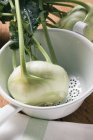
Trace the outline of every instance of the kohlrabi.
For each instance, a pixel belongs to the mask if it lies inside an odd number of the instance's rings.
[[[74,25],[77,23],[75,22],[81,21],[86,22],[87,26],[84,31],[84,35],[93,42],[93,22],[92,18],[93,14],[93,8],[92,4],[87,4],[86,2],[79,0],[24,0],[7,0],[7,2],[4,0],[0,2],[0,20],[4,23],[9,20],[10,24],[9,30],[10,32],[10,37],[13,42],[14,43],[10,45],[10,47],[13,51],[13,65],[14,69],[8,80],[8,88],[11,95],[15,99],[27,104],[36,105],[38,106],[53,105],[59,102],[64,102],[68,92],[68,87],[69,79],[67,73],[61,66],[57,65],[58,64],[57,62],[56,53],[53,48],[48,32],[46,25],[53,28],[63,28],[67,29],[72,30]],[[40,24],[42,24],[43,29],[49,52],[49,56],[47,53],[37,40],[34,35],[35,30],[37,30],[37,29]],[[17,67],[16,60],[16,51],[19,47],[20,61],[20,66]],[[35,52],[37,51],[41,51],[40,52],[44,57],[46,61],[40,61]],[[50,14],[57,16],[60,20],[57,24],[56,20],[51,17],[50,18]],[[63,7],[69,7],[72,9],[69,11],[65,11],[64,12]],[[26,62],[25,57],[25,55],[28,55],[30,59],[30,62]],[[59,10],[58,6],[62,6],[62,10]],[[80,6],[75,6],[78,5]]]
[[[65,17],[61,18],[60,19],[59,21],[56,25],[56,27],[70,30],[73,30],[74,25],[79,21],[81,21],[87,24],[86,25],[86,26],[83,32],[84,33],[83,35],[93,42],[93,4],[86,3],[85,2],[83,6],[83,2],[79,2],[79,5],[74,7],[73,9],[69,11]],[[76,2],[78,2],[77,0]]]
[[[50,13],[58,17],[59,19],[58,23],[55,19],[50,19],[52,18],[48,17],[49,23],[47,23],[47,26],[54,28],[61,28],[69,30],[73,30],[74,25],[79,21],[81,21],[85,23],[86,23],[87,26],[86,27],[83,32],[84,33],[83,35],[93,42],[93,4],[85,2],[83,1],[85,0],[50,0],[52,1],[48,0],[44,0],[42,1],[48,5],[48,10],[46,10],[46,6],[43,11],[48,11]],[[69,9],[71,10],[64,10],[63,6],[71,8]],[[62,6],[62,8],[60,8],[64,11],[59,10],[58,6]]]
[[[25,40],[26,36],[24,35],[30,35],[29,30],[26,32],[26,30],[28,27],[26,23],[24,25],[22,22],[22,14],[20,8],[20,4],[19,0],[15,0],[15,1],[16,2],[11,4],[12,8],[13,6],[14,3],[15,8],[15,9],[12,10],[16,10],[14,18],[14,22],[16,23],[16,29],[18,26],[18,40],[19,44],[20,62],[20,66],[14,68],[14,69],[8,80],[8,87],[9,91],[13,98],[27,104],[40,106],[47,105],[53,105],[59,102],[64,102],[68,92],[68,87],[69,79],[66,71],[60,66],[56,64],[53,64],[49,57],[45,51],[41,46],[34,36],[33,31],[32,33],[30,37],[31,37],[32,45],[33,45],[39,49],[45,57],[46,61],[42,61],[38,60],[35,61],[31,60],[30,62],[26,62],[25,57],[25,51],[27,52],[29,51],[29,47],[27,51],[27,49],[25,45]],[[47,28],[46,28],[44,23],[43,22],[44,31],[47,32],[46,34],[47,40],[48,40],[50,45],[50,41],[48,36]],[[38,1],[40,2],[39,4],[41,12],[42,12],[42,1]],[[41,13],[41,20],[44,20],[44,13]],[[54,49],[51,56],[55,59]],[[53,49],[51,45],[51,51]],[[31,24],[30,22],[30,26],[31,28]],[[54,61],[54,63],[56,62],[58,61]]]

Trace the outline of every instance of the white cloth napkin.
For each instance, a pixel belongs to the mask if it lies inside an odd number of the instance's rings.
[[[17,114],[1,126],[0,127],[0,140],[92,140],[93,138],[93,124],[87,124],[73,123],[67,122],[49,121],[43,120],[32,118],[22,114],[19,113]]]

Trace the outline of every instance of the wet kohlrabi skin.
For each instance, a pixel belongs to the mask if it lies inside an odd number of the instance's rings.
[[[68,89],[69,79],[66,71],[60,66],[46,62],[42,61],[33,61],[26,63],[27,70],[29,75],[26,77],[22,77],[21,75],[21,71],[20,66],[16,68],[10,76],[8,82],[8,87],[9,91],[13,98],[27,104],[39,106],[46,105],[51,105],[55,104],[59,102],[64,102],[66,98],[68,93]]]

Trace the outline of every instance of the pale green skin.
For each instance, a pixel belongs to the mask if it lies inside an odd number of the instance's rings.
[[[73,26],[74,26],[76,22],[81,21],[83,21],[86,16],[86,12],[83,10],[80,10],[80,7],[82,9],[82,7],[81,6],[77,6],[70,11],[72,12],[68,12],[70,13],[65,17],[61,19],[60,20],[58,23],[58,25],[59,27],[64,29],[73,30]]]
[[[59,20],[59,22],[57,24],[58,27],[61,28],[69,30],[73,30],[74,25],[79,21],[81,21],[87,24],[88,25],[84,28],[83,35],[91,41],[93,42],[93,6],[92,4],[88,4],[89,8],[89,9],[88,13],[85,12],[84,7],[80,6],[77,6],[70,11],[67,16]]]
[[[29,75],[25,77],[22,77],[21,72],[20,66],[17,67],[12,73],[9,78],[8,83],[8,87],[9,91],[13,98],[27,104],[40,106],[41,105],[51,105],[55,104],[59,102],[64,102],[66,98],[68,93],[68,89],[69,79],[66,71],[60,66],[52,64],[48,62],[40,61],[33,61],[26,63],[26,65],[27,71]]]

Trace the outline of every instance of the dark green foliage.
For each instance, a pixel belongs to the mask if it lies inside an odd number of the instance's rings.
[[[11,48],[9,49],[15,50],[19,48],[19,46],[18,42],[15,42],[9,46]]]
[[[54,6],[55,3],[60,4],[57,2],[69,2],[71,1],[73,4],[74,0],[57,0],[42,0],[43,6],[43,10],[40,9],[39,4],[39,0],[20,0],[20,7],[22,18],[22,22],[24,35],[25,45],[26,49],[29,49],[33,43],[32,39],[31,39],[33,34],[37,29],[40,24],[41,24],[41,20],[42,12],[44,13],[44,18],[46,21],[47,25],[49,25],[49,27],[56,27],[56,22],[52,19],[48,17],[50,12],[52,14],[53,14],[58,17],[61,18],[65,17],[69,14],[67,12],[61,11]],[[15,5],[14,0],[11,0],[12,6],[13,6],[12,8],[9,0],[0,0],[0,21],[4,23],[7,21],[10,21],[10,25],[9,27],[10,33],[10,37],[14,42],[18,42],[18,33],[17,22],[16,18]],[[16,49],[19,47],[16,45],[15,44],[14,49]],[[48,19],[49,23],[48,24],[46,19]],[[13,49],[13,46],[10,48]],[[61,3],[62,6],[63,3]],[[10,14],[9,16],[7,15]],[[80,5],[80,2],[79,3]],[[66,4],[65,5],[66,7]],[[85,7],[85,4],[84,5]]]
[[[11,19],[9,28],[10,32],[10,38],[14,41],[18,41],[18,33],[17,22],[13,20],[12,21]]]
[[[32,25],[32,29],[35,30],[36,30],[39,24],[40,24],[39,15],[40,12],[39,7],[38,1],[34,0],[27,0],[29,1],[24,0],[24,2],[23,0],[21,5],[22,17],[25,22],[26,21],[28,20],[28,16],[29,16],[30,21]]]

